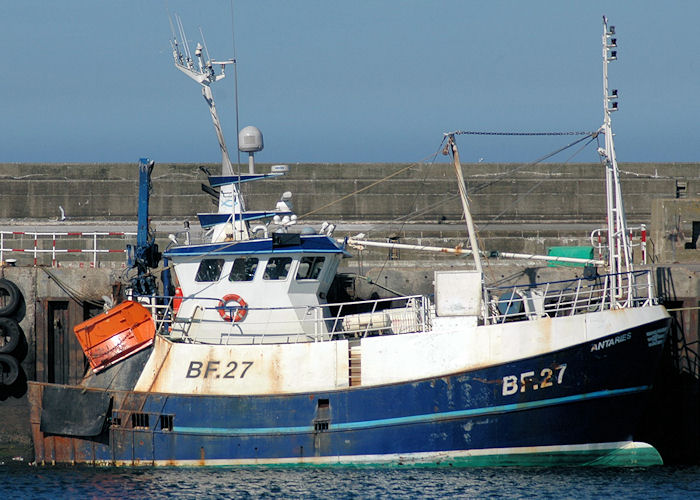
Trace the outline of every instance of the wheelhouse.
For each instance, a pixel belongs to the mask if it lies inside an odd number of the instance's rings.
[[[256,343],[256,336],[262,342],[303,342],[305,333],[317,337],[318,331],[306,332],[305,318],[313,308],[326,303],[326,297],[340,262],[348,254],[343,247],[327,236],[291,234],[283,233],[264,239],[178,247],[167,250],[165,256],[172,261],[176,278],[183,293],[183,299],[177,317],[192,317],[200,326],[196,331],[178,332],[187,340],[206,343]]]

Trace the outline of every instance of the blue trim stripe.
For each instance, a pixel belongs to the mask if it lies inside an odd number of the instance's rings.
[[[232,219],[239,221],[241,220],[246,221],[256,220],[266,218],[272,218],[276,215],[284,216],[294,214],[290,211],[244,211],[246,212],[233,214],[229,213],[197,213],[201,227],[205,229],[213,227],[214,225],[227,223]]]
[[[530,402],[501,405],[492,407],[451,411],[432,414],[416,415],[364,421],[330,424],[329,430],[347,431],[394,425],[424,423],[463,417],[476,417],[502,413],[534,409],[561,404],[571,403],[594,399],[632,394],[649,390],[651,386],[640,386],[630,388],[598,391],[586,394],[575,395]],[[255,428],[214,428],[174,426],[172,431],[185,433],[198,434],[251,435],[260,434],[292,434],[314,432],[314,426],[302,426]]]
[[[295,246],[273,247],[271,238],[248,240],[233,242],[224,242],[211,244],[186,246],[170,248],[163,254],[167,257],[215,255],[236,255],[302,253],[336,253],[350,255],[332,239],[324,235],[300,235],[300,245]]]
[[[218,187],[224,185],[241,183],[265,179],[272,178],[281,177],[283,173],[268,173],[264,174],[244,174],[229,176],[209,176],[208,178],[209,184],[213,187]]]

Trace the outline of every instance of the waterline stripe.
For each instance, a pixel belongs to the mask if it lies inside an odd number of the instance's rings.
[[[338,430],[357,430],[385,426],[431,422],[446,420],[463,417],[476,417],[516,411],[529,410],[554,405],[636,393],[649,390],[651,386],[640,386],[630,388],[598,391],[586,394],[562,397],[530,402],[501,405],[492,407],[451,411],[432,414],[417,415],[353,422],[330,424],[327,431]],[[289,434],[313,432],[314,426],[308,425],[306,426],[276,427],[256,428],[214,428],[179,426],[172,427],[174,432],[197,434],[250,435],[259,434]]]
[[[587,466],[639,466],[662,465],[663,461],[657,451],[647,443],[625,441],[627,442],[595,443],[579,445],[559,445],[461,450],[433,452],[395,453],[364,455],[342,455],[293,457],[221,459],[147,460],[142,465],[170,466],[260,466],[283,467],[331,467],[335,466],[378,467],[432,467],[455,466],[459,467],[510,466],[559,466],[564,465]],[[116,465],[141,465],[130,460],[116,461]],[[99,465],[115,465],[110,460]]]

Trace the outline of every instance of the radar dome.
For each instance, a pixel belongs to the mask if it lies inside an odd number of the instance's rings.
[[[263,143],[263,137],[261,132],[257,127],[251,126],[247,126],[239,132],[239,150],[242,152],[254,153],[262,150],[264,146]]]

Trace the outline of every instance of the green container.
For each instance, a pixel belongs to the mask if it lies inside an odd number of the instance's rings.
[[[548,248],[548,256],[565,257],[585,259],[593,259],[594,253],[594,248],[591,246],[557,246]],[[550,261],[548,265],[551,267],[562,266],[581,267],[585,267],[585,263],[562,262]]]

